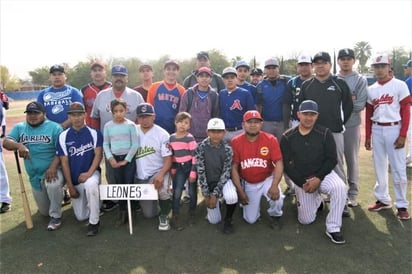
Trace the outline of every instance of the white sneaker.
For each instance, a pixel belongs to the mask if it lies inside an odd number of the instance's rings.
[[[168,217],[164,215],[160,215],[159,218],[159,223],[158,230],[161,231],[166,231],[170,230],[170,226]]]
[[[351,207],[357,207],[359,205],[356,199],[357,198],[349,198],[348,201],[348,206]]]

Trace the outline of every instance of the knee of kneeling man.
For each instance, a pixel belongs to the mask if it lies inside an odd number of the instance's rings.
[[[314,222],[316,218],[316,216],[312,217],[314,218],[307,218],[309,217],[304,218],[298,217],[298,219],[299,223],[305,225],[310,224]]]
[[[227,204],[231,205],[232,204],[236,204],[238,201],[238,197],[235,195],[231,196],[228,197],[224,196],[224,199],[226,203]]]

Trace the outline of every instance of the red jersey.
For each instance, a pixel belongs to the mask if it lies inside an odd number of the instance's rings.
[[[109,82],[105,82],[102,86],[97,86],[92,82],[82,88],[81,91],[83,95],[83,99],[86,112],[86,124],[91,127],[96,129],[100,129],[100,127],[99,122],[95,119],[91,118],[91,114],[94,102],[98,93],[102,90],[106,89],[111,87],[113,85]]]
[[[257,140],[253,142],[247,140],[245,133],[240,134],[232,139],[231,144],[233,151],[233,162],[239,165],[239,171],[240,177],[247,181],[249,183],[258,183],[263,181],[272,174],[274,167],[274,163],[282,159],[282,156],[279,144],[277,140],[273,135],[260,131]]]

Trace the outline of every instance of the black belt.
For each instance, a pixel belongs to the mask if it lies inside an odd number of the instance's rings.
[[[374,122],[372,123],[380,126],[392,126],[400,124],[400,121],[396,121],[398,122],[388,122],[386,123]]]
[[[226,128],[226,131],[233,132],[233,131],[237,131],[242,129],[242,127],[235,127],[231,128]]]

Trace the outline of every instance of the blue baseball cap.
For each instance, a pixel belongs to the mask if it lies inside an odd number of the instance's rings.
[[[112,75],[121,75],[126,76],[128,75],[128,71],[126,67],[123,65],[115,65],[112,67],[111,74]]]
[[[412,67],[412,60],[408,60],[408,62],[407,63],[402,65],[404,67]]]
[[[310,112],[315,113],[319,113],[318,110],[318,104],[314,101],[310,100],[306,100],[302,102],[299,107],[299,112],[303,113]]]
[[[248,63],[246,61],[242,60],[240,61],[238,61],[235,66],[235,69],[238,69],[240,67],[247,67],[245,68],[250,69],[250,67]]]

